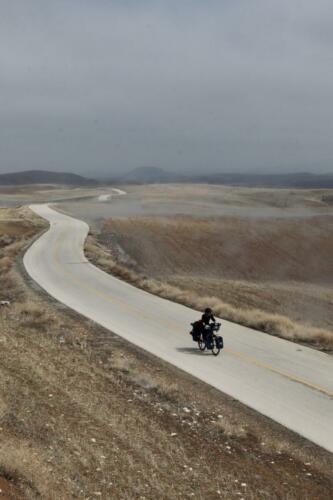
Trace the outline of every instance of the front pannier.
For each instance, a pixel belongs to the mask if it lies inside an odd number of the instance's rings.
[[[217,347],[221,349],[223,349],[223,338],[221,336],[217,336],[216,341]]]

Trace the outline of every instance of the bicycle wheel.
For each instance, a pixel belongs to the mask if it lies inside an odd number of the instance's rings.
[[[198,346],[201,351],[204,351],[206,349],[206,345],[204,340],[201,334],[198,341]]]
[[[220,352],[221,349],[220,348],[217,344],[217,340],[215,336],[214,336],[212,340],[212,354],[215,356],[217,356]]]

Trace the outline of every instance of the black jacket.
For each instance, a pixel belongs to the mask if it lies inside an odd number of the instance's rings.
[[[204,313],[202,316],[201,321],[202,319],[203,324],[208,325],[211,323],[209,322],[213,322],[215,323],[216,321],[212,313]]]

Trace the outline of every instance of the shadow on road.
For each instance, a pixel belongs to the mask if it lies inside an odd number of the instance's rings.
[[[209,354],[199,350],[198,348],[182,347],[181,348],[177,348],[177,351],[182,353],[196,355],[201,355]]]

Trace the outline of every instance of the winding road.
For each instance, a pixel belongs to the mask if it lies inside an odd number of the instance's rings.
[[[162,299],[134,287],[101,271],[87,261],[82,248],[89,229],[86,223],[57,212],[47,205],[32,205],[33,211],[50,222],[50,229],[33,244],[25,255],[24,262],[27,272],[42,288],[59,301],[133,343],[233,397],[333,453],[333,358],[323,353],[223,320],[222,332],[226,346],[221,355],[215,358],[211,354],[199,352],[188,334],[190,322],[198,318],[198,312],[167,300]]]

